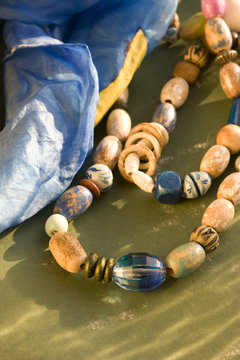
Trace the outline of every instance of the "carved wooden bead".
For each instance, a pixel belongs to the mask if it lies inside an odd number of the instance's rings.
[[[186,100],[188,96],[189,90],[189,86],[187,82],[187,81],[180,77],[175,77],[167,82],[163,87],[160,95],[160,99],[162,103],[168,102],[173,103],[171,104],[177,108],[178,108],[183,105]]]
[[[183,182],[183,191],[182,195],[184,198],[191,199],[198,198],[196,197],[202,196],[208,191],[211,185],[211,179],[210,175],[206,172],[196,171],[195,172],[191,172],[190,174],[185,176]]]
[[[199,75],[200,71],[199,67],[192,63],[185,61],[179,61],[176,65],[173,71],[173,76],[176,77],[180,77],[184,79],[189,83],[187,84],[193,84],[197,79]]]
[[[218,189],[217,196],[217,198],[222,198],[230,200],[235,206],[239,204],[240,202],[240,174],[238,171],[227,176],[220,185]]]
[[[200,171],[203,171],[208,173],[211,177],[211,178],[215,178],[222,174],[224,172],[228,165],[230,160],[230,153],[228,149],[225,146],[221,145],[214,145],[206,152],[201,162],[200,167]]]
[[[218,17],[214,17],[209,19],[208,19],[205,25],[205,39],[209,48],[210,48],[213,53],[217,54],[222,51],[225,50],[230,50],[232,45],[232,39],[231,32],[225,21],[222,18]]]
[[[235,167],[236,171],[240,172],[240,156],[238,156],[235,161]]]
[[[240,68],[238,64],[232,62],[228,62],[228,63],[222,66],[219,73],[220,78],[220,82],[223,90],[228,98],[235,98],[239,96],[240,96]]]
[[[135,184],[141,189],[146,192],[151,193],[153,192],[155,188],[155,184],[152,178],[146,174],[141,171],[136,171],[132,173],[132,179]]]
[[[214,63],[220,66],[222,66],[227,63],[235,59],[236,59],[237,55],[237,51],[233,50],[226,50],[219,53],[214,60]]]
[[[228,148],[231,154],[235,154],[239,152],[240,150],[240,126],[233,124],[228,124],[220,129],[217,134],[216,139],[216,143],[219,145],[223,145]]]
[[[119,156],[122,149],[122,144],[121,142],[116,136],[108,135],[101,140],[97,146],[94,153],[93,159],[93,163],[99,163],[107,165],[111,170],[113,170],[117,162],[118,156]]]
[[[208,60],[208,53],[205,47],[203,47],[198,44],[192,44],[187,50],[184,56],[184,60],[192,63],[196,65],[200,68],[204,67],[207,64]]]
[[[219,245],[219,236],[217,232],[211,227],[207,226],[203,225],[205,226],[200,226],[193,231],[190,236],[190,241],[199,243],[204,249],[206,253],[209,253],[215,250]]]
[[[223,199],[218,199],[214,201],[206,208],[206,209],[203,215],[201,224],[204,225],[209,226],[213,228],[218,232],[223,232],[230,224],[234,217],[235,212],[233,204],[229,200]]]
[[[110,114],[107,120],[106,128],[107,132],[108,135],[112,135],[117,137],[120,141],[124,142],[126,139],[131,129],[131,119],[129,115],[125,110],[121,109],[114,109]]]
[[[140,159],[137,153],[131,153],[126,157],[124,165],[125,167],[125,171],[127,175],[131,176],[133,172],[138,171],[140,163]]]
[[[71,234],[67,232],[56,232],[52,237],[49,242],[49,248],[52,254],[59,265],[64,269],[70,272],[75,273],[80,272],[82,269],[81,265],[84,264],[85,258],[86,260],[87,255],[76,237]]]

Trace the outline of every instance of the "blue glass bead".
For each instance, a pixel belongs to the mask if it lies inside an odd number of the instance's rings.
[[[176,110],[174,106],[170,103],[166,102],[167,103],[160,104],[155,110],[153,116],[152,121],[155,122],[159,123],[164,126],[168,133],[171,133],[174,129],[176,125],[177,116],[176,115]]]
[[[232,124],[239,125],[240,127],[240,97],[238,97],[234,99],[231,110],[229,116],[228,120],[228,124]]]
[[[211,179],[210,175],[206,172],[200,171],[194,171],[196,172],[192,172],[188,175],[186,175],[183,181],[183,191],[182,195],[184,198],[191,199],[198,198],[196,197],[202,196],[208,191],[211,185]]]
[[[154,194],[156,199],[160,202],[166,204],[173,204],[179,202],[182,196],[182,182],[180,177],[177,173],[170,171],[165,171],[158,174],[156,179],[155,194]]]
[[[142,291],[150,291],[158,287],[165,280],[166,276],[166,270],[164,264],[155,256],[147,253],[141,252],[135,253],[130,253],[120,258],[116,263],[113,268],[113,278],[118,285],[127,290],[144,292]]]

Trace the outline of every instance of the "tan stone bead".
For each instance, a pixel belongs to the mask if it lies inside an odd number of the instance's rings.
[[[239,152],[240,150],[240,128],[238,125],[232,124],[228,124],[220,129],[217,134],[216,138],[216,142],[218,145],[222,145],[226,146],[229,150],[231,154],[235,154]]]
[[[230,200],[235,206],[239,204],[240,202],[240,172],[234,172],[226,177],[220,185],[218,189],[217,196],[217,198],[222,198]]]
[[[179,61],[176,65],[173,71],[173,76],[176,77],[180,77],[186,80],[189,84],[193,84],[197,79],[200,72],[200,71],[199,67],[194,64],[191,63],[186,61]]]
[[[235,161],[235,167],[236,171],[240,172],[240,156],[238,156]]]
[[[229,200],[223,199],[217,199],[210,204],[205,211],[203,215],[201,224],[204,225],[209,226],[213,228],[218,232],[223,232],[230,224],[234,217],[235,212],[233,204]]]
[[[228,98],[234,98],[240,96],[240,68],[238,64],[232,62],[228,62],[228,63],[222,66],[219,73],[220,78],[220,82],[223,90]]]
[[[67,232],[56,232],[52,237],[49,242],[49,248],[57,263],[64,269],[70,272],[75,273],[82,271],[81,266],[87,257],[87,255],[76,237],[71,234]]]
[[[116,136],[119,140],[123,142],[126,140],[131,129],[131,119],[129,115],[124,109],[121,109],[117,108],[119,109],[114,109],[110,114],[107,120],[106,126],[107,134],[110,135]]]
[[[228,149],[225,146],[221,145],[214,145],[206,152],[200,164],[200,171],[204,171],[208,173],[212,178],[215,178],[222,174],[227,167],[229,163],[230,159],[230,153]]]
[[[117,162],[118,156],[119,156],[122,149],[122,144],[120,140],[115,136],[111,135],[108,135],[101,140],[97,146],[94,153],[93,159],[93,163],[99,163],[107,165],[111,170],[113,170]]]
[[[176,77],[172,79],[171,79],[164,85],[160,94],[160,99],[162,103],[169,102],[174,106],[177,108],[181,107],[187,99],[189,91],[189,86],[186,80],[180,77]]]

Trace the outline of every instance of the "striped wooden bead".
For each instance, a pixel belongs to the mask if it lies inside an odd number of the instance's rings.
[[[183,191],[182,195],[184,198],[191,199],[198,198],[196,197],[202,196],[208,191],[211,185],[211,179],[210,175],[206,172],[198,171],[190,173],[190,174],[185,176],[183,182]]]
[[[218,234],[212,227],[204,225],[205,226],[200,226],[193,231],[190,236],[190,241],[199,243],[204,249],[206,253],[209,253],[214,251],[219,245],[219,236]]]

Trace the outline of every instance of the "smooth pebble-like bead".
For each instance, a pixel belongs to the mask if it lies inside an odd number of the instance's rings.
[[[117,137],[120,141],[125,142],[131,129],[131,119],[128,113],[123,109],[114,109],[110,114],[108,117],[106,125],[106,130],[108,135],[112,135]]]
[[[178,77],[174,77],[176,78],[171,79],[164,85],[160,94],[160,99],[162,103],[169,102],[175,107],[178,108],[183,105],[186,100],[188,96],[189,90],[189,86],[186,80],[182,78]]]
[[[207,226],[200,226],[194,230],[191,234],[190,237],[190,241],[199,243],[204,249],[206,253],[209,253],[214,251],[219,245],[219,236],[217,232],[211,227]]]
[[[204,27],[206,22],[206,18],[204,16],[202,12],[198,12],[189,18],[184,22],[181,25],[179,29],[179,36],[185,41],[194,41],[200,39],[204,33]]]
[[[127,290],[136,291],[150,291],[156,288],[161,285],[164,281],[166,277],[166,271],[164,266],[162,262],[155,256],[147,253],[141,252],[131,253],[121,257],[116,263],[113,268],[113,278],[117,285]]]
[[[224,11],[223,17],[226,22],[231,30],[233,31],[240,32],[240,23],[239,19],[240,11],[240,4],[239,0],[227,0],[225,12]]]
[[[238,156],[235,161],[235,167],[236,171],[238,171],[239,173],[240,169],[240,156]]]
[[[217,198],[223,198],[231,201],[234,205],[235,206],[239,204],[240,202],[240,173],[238,172],[234,172],[226,177],[220,185],[217,192]]]
[[[155,188],[155,184],[152,178],[146,174],[141,171],[136,171],[132,173],[132,179],[135,184],[141,189],[146,192],[151,193],[153,192]]]
[[[166,171],[159,173],[156,178],[155,192],[154,194],[156,199],[160,202],[166,204],[173,204],[178,202],[181,200],[182,192],[182,182],[180,177],[177,173],[170,171]]]
[[[66,217],[69,221],[80,215],[86,211],[90,206],[92,202],[93,198],[93,196],[91,192],[86,187],[78,185],[78,186],[71,187],[71,188],[65,191],[57,201],[54,208],[53,213],[55,214],[57,213],[62,215]]]
[[[184,60],[192,63],[196,65],[200,68],[204,67],[207,64],[208,60],[208,53],[205,47],[201,46],[198,44],[194,44],[189,47],[184,55]]]
[[[228,121],[229,124],[233,124],[238,125],[240,126],[240,97],[238,97],[234,99],[229,116]]]
[[[117,160],[119,156],[122,149],[122,144],[120,140],[115,136],[111,135],[108,135],[103,138],[99,143],[96,148],[94,153],[93,160],[94,163],[100,163],[106,165],[112,170],[113,170],[117,162]]]
[[[204,262],[206,255],[204,250],[202,246],[195,242],[191,242],[181,245],[170,252],[166,258],[165,263],[167,273],[171,276],[175,278],[180,278],[188,275],[193,272]]]
[[[201,224],[204,225],[209,226],[215,229],[218,233],[223,231],[229,226],[231,222],[234,217],[235,212],[233,204],[229,200],[223,199],[218,199],[214,201],[213,201],[206,209],[203,215]]]
[[[222,66],[219,73],[220,81],[223,90],[228,98],[237,98],[240,94],[240,68],[238,64],[232,62],[228,62],[228,63]]]
[[[54,233],[59,232],[67,232],[68,228],[68,221],[63,215],[59,214],[52,214],[47,220],[45,224],[45,230],[47,234],[51,237]]]
[[[228,148],[231,154],[235,154],[239,152],[240,150],[240,126],[233,124],[228,124],[221,128],[218,132],[216,138],[216,142],[218,145],[222,145]]]
[[[189,83],[187,84],[194,84],[197,79],[200,72],[200,68],[196,65],[192,63],[185,61],[179,61],[175,66],[174,70],[173,71],[173,76],[176,77],[180,77],[184,79]]]
[[[177,118],[176,111],[175,107],[170,103],[169,103],[165,102],[167,103],[161,104],[154,110],[152,121],[158,123],[159,123],[164,126],[165,129],[170,133],[173,131],[176,125]]]
[[[208,19],[205,25],[205,39],[209,48],[210,48],[213,53],[217,54],[222,51],[225,50],[230,50],[232,45],[232,39],[231,32],[225,21],[222,18],[218,17],[214,17],[209,19]]]
[[[171,44],[177,41],[178,39],[178,29],[175,27],[169,27],[166,32],[163,38],[163,40],[167,42],[169,44]]]
[[[206,19],[217,16],[223,16],[226,6],[226,0],[201,0],[201,8],[203,13],[206,18]]]
[[[110,189],[113,183],[113,175],[111,169],[107,166],[103,164],[95,164],[88,168],[88,169],[85,175],[89,179],[95,183],[99,188],[102,192],[106,191]]]
[[[98,199],[100,196],[100,191],[98,187],[95,183],[88,179],[81,179],[78,183],[78,185],[84,186],[85,187],[90,190],[90,191],[92,194],[94,198],[94,199]]]
[[[67,232],[56,232],[52,237],[49,242],[49,248],[52,254],[59,265],[64,269],[70,272],[75,273],[82,271],[82,266],[87,256],[84,250],[76,237],[71,234]]]
[[[211,179],[210,175],[206,172],[198,171],[194,172],[192,172],[188,175],[185,176],[183,182],[183,191],[182,195],[184,198],[191,199],[198,198],[196,197],[202,196],[208,191],[211,185]]]
[[[202,159],[200,166],[200,171],[203,171],[208,173],[213,179],[217,177],[223,173],[227,167],[229,163],[230,159],[230,153],[228,149],[225,146],[221,145],[214,145],[207,151]]]

